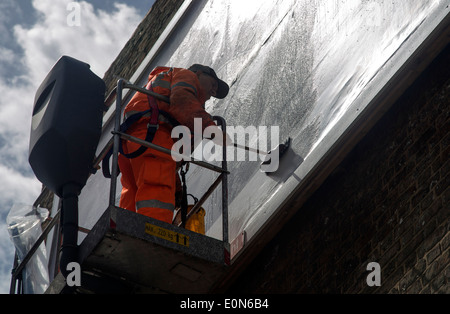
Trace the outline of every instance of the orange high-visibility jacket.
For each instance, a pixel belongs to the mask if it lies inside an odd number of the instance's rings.
[[[175,192],[177,188],[176,164],[172,158],[149,148],[145,153],[131,160],[119,154],[119,164],[122,174],[121,182],[123,187],[119,207],[161,220],[171,224],[175,206]],[[202,129],[215,124],[211,116],[203,109],[206,98],[204,91],[200,88],[197,75],[189,70],[178,68],[158,67],[150,74],[149,78],[154,92],[170,98],[170,104],[157,100],[159,110],[167,113],[180,124],[187,126],[193,133],[194,129],[194,118],[202,118]],[[148,110],[150,107],[147,95],[137,92],[126,107],[124,114],[126,118],[136,113]],[[170,149],[174,142],[170,134],[173,126],[161,120],[153,141],[157,145]],[[145,116],[128,129],[127,133],[140,138],[144,138],[147,131],[147,127],[150,117]],[[124,150],[127,154],[135,150],[140,146],[131,142],[125,142]]]
[[[202,118],[202,130],[211,125],[215,125],[210,114],[205,111],[204,104],[206,100],[204,91],[200,88],[198,79],[196,74],[186,69],[178,68],[158,67],[153,70],[149,76],[149,82],[152,82],[153,91],[159,94],[170,98],[170,105],[160,100],[157,100],[159,110],[165,111],[182,125],[187,126],[193,133],[194,129],[194,118]],[[147,95],[137,92],[125,109],[125,116],[127,117],[137,112],[141,112],[149,109],[149,105]]]

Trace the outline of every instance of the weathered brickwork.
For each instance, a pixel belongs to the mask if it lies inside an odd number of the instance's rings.
[[[185,0],[157,0],[152,7],[144,19],[139,25],[130,39],[126,44],[116,59],[105,74],[104,79],[107,87],[107,91],[111,91],[116,84],[119,78],[130,79],[147,55],[183,2]]]
[[[450,55],[448,47],[440,56],[352,151],[295,216],[258,256],[228,291],[250,293],[450,293],[450,157],[450,74],[449,69]],[[366,280],[370,272],[366,268],[370,262],[377,262],[381,267],[381,287],[369,287]]]

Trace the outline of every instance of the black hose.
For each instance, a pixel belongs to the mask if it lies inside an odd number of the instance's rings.
[[[76,184],[67,184],[63,187],[61,215],[62,237],[62,244],[60,253],[60,270],[64,276],[66,278],[69,273],[67,269],[68,264],[72,262],[78,262],[78,246],[77,242],[78,230],[78,197],[82,189]]]

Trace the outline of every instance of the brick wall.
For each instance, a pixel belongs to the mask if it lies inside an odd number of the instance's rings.
[[[387,113],[353,150],[275,238],[269,243],[229,290],[230,292],[259,293],[450,293],[450,190],[449,186],[450,116],[450,77],[449,72],[450,52],[448,47],[441,55]],[[369,287],[365,281],[370,273],[366,268],[370,262],[377,262],[381,267],[381,287]]]

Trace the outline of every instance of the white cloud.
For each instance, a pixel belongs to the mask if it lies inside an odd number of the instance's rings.
[[[0,152],[0,183],[3,188],[0,191],[0,215],[5,217],[12,204],[17,202],[32,204],[40,192],[41,185],[32,175],[28,162],[28,150],[32,107],[36,90],[44,78],[58,59],[63,55],[68,55],[90,64],[93,72],[102,77],[112,62],[128,40],[143,17],[136,9],[123,4],[115,4],[112,12],[96,10],[87,1],[79,1],[81,26],[68,26],[67,21],[69,0],[33,0],[32,4],[39,16],[36,23],[30,27],[15,25],[13,34],[22,51],[13,53],[9,48],[0,48],[1,63],[9,62],[22,70],[20,75],[6,77],[4,73],[0,72]],[[0,263],[0,293],[8,293],[11,267],[13,259],[13,249],[2,220],[0,224]]]
[[[0,62],[6,62],[10,63],[14,61],[14,51],[11,49],[6,48],[2,47],[0,47]]]
[[[54,63],[63,55],[69,55],[90,64],[92,69],[97,75],[102,76],[130,36],[142,18],[136,9],[127,6],[123,4],[114,4],[115,10],[111,13],[100,10],[96,12],[90,3],[83,1],[79,2],[80,6],[80,26],[69,26],[66,19],[73,11],[67,9],[67,5],[72,1],[66,0],[56,2],[51,0],[34,0],[33,5],[39,13],[38,22],[30,30],[18,25],[13,29],[18,41],[25,51],[24,63],[30,70],[29,77],[33,82],[41,81]]]
[[[41,190],[41,185],[32,177],[25,177],[20,173],[13,169],[0,165],[0,181],[1,186],[5,187],[1,193],[3,199],[6,199],[18,201],[21,203],[29,203],[33,202],[35,198]]]

